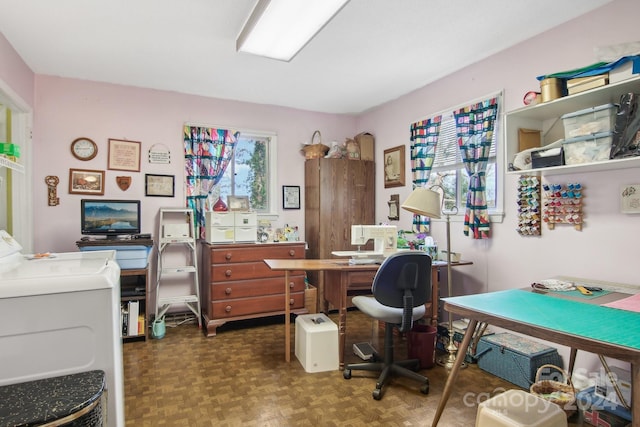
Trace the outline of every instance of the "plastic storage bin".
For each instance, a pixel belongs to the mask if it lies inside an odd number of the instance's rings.
[[[338,337],[338,332],[337,325],[325,315],[321,313],[319,314],[310,314],[297,316],[295,323],[295,354],[305,370],[309,373],[335,370],[339,370]]]
[[[617,106],[613,104],[606,104],[566,114],[561,117],[564,127],[565,139],[612,131],[615,121],[617,110]]]
[[[79,249],[82,251],[93,251],[116,250],[116,257],[115,261],[117,262],[121,269],[143,269],[147,267],[149,254],[152,248],[151,246],[137,245],[116,245],[112,246],[84,246]]]
[[[478,405],[475,427],[564,427],[568,425],[565,413],[558,405],[521,390],[509,390],[483,402]]]
[[[506,380],[523,388],[528,389],[534,382],[538,370],[542,365],[549,364],[562,367],[562,359],[555,348],[518,336],[508,333],[499,333],[491,335],[484,336],[479,340],[476,353],[479,368]]]
[[[616,403],[599,396],[595,392],[595,387],[590,387],[577,393],[576,399],[576,403],[582,415],[585,424],[596,426],[607,425],[614,427],[622,427],[631,426],[632,416],[631,411]]]
[[[591,135],[568,139],[563,142],[564,159],[565,165],[571,165],[604,161],[609,160],[612,141],[612,131]]]

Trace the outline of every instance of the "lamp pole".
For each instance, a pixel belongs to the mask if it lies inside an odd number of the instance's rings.
[[[444,367],[449,371],[452,369],[457,355],[457,348],[454,342],[453,315],[449,311],[448,320],[448,327],[449,341],[446,349],[447,355],[442,356],[437,360],[437,364]],[[450,213],[457,214],[457,207],[454,206],[450,212],[446,213],[446,230],[447,252],[447,275],[448,297],[451,297],[453,293],[452,286],[452,276],[451,253],[450,221]],[[466,368],[466,364],[463,362],[460,367],[462,368]]]

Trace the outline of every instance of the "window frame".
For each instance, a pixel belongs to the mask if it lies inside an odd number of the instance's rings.
[[[272,131],[232,128],[239,133],[238,140],[243,139],[268,139],[268,147],[267,151],[268,161],[267,165],[268,169],[268,206],[266,210],[262,211],[256,211],[259,217],[268,216],[274,216],[278,215],[278,204],[279,196],[277,186],[278,179],[277,174],[278,169],[277,164],[277,134]],[[234,156],[235,159],[235,151]]]
[[[499,107],[494,132],[495,154],[489,158],[489,163],[494,165],[495,173],[495,207],[488,208],[489,219],[493,223],[499,223],[503,221],[504,217],[504,168],[500,166],[504,160],[505,139],[503,130],[504,128],[504,116],[503,112],[504,96],[503,89],[489,94],[440,111],[440,112],[426,116],[426,118],[453,116],[453,111],[494,97],[499,99]],[[463,162],[440,166],[436,166],[436,158],[434,158],[434,165],[431,170],[430,175],[430,181],[434,173],[455,170],[457,175],[456,184],[456,202],[457,212],[453,209],[443,209],[444,213],[450,216],[451,221],[458,222],[463,222],[466,208],[466,193],[462,195],[462,179],[468,179]],[[453,139],[453,143],[457,145],[457,139]],[[438,147],[441,142],[440,135],[438,141]],[[415,122],[426,119],[425,118],[412,121]],[[456,149],[459,153],[459,149],[456,145]],[[434,220],[441,221],[444,219]]]

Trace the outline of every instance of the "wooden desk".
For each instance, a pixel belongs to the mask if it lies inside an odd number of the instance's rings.
[[[632,408],[632,425],[640,427],[640,334],[635,333],[640,327],[640,313],[599,306],[592,300],[583,302],[565,299],[518,289],[504,291],[448,298],[444,298],[446,311],[471,319],[465,335],[458,349],[456,360],[449,375],[432,423],[433,427],[437,425],[445,407],[474,331],[478,322],[486,322],[492,325],[571,347],[574,356],[576,349],[603,355],[631,363],[633,387]]]
[[[264,262],[273,270],[285,270],[285,300],[289,302],[289,274],[295,270],[320,271],[325,273],[320,275],[319,291],[320,303],[323,304],[325,299],[338,308],[339,354],[340,369],[344,368],[344,352],[346,332],[347,295],[350,290],[370,290],[373,278],[379,267],[377,264],[359,265],[349,265],[348,260],[336,259],[265,259]],[[432,297],[431,301],[432,323],[437,325],[437,302],[439,298],[438,268],[448,265],[444,262],[432,264]],[[286,304],[285,317],[285,361],[290,362],[290,312],[288,303]],[[452,266],[473,264],[467,261],[462,261],[458,263],[452,263]],[[326,273],[331,280],[324,279]]]

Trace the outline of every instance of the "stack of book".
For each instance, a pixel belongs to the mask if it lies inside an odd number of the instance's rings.
[[[145,322],[144,315],[140,314],[139,305],[139,301],[133,301],[123,302],[121,305],[121,337],[129,337],[133,336],[144,335],[145,327]]]

